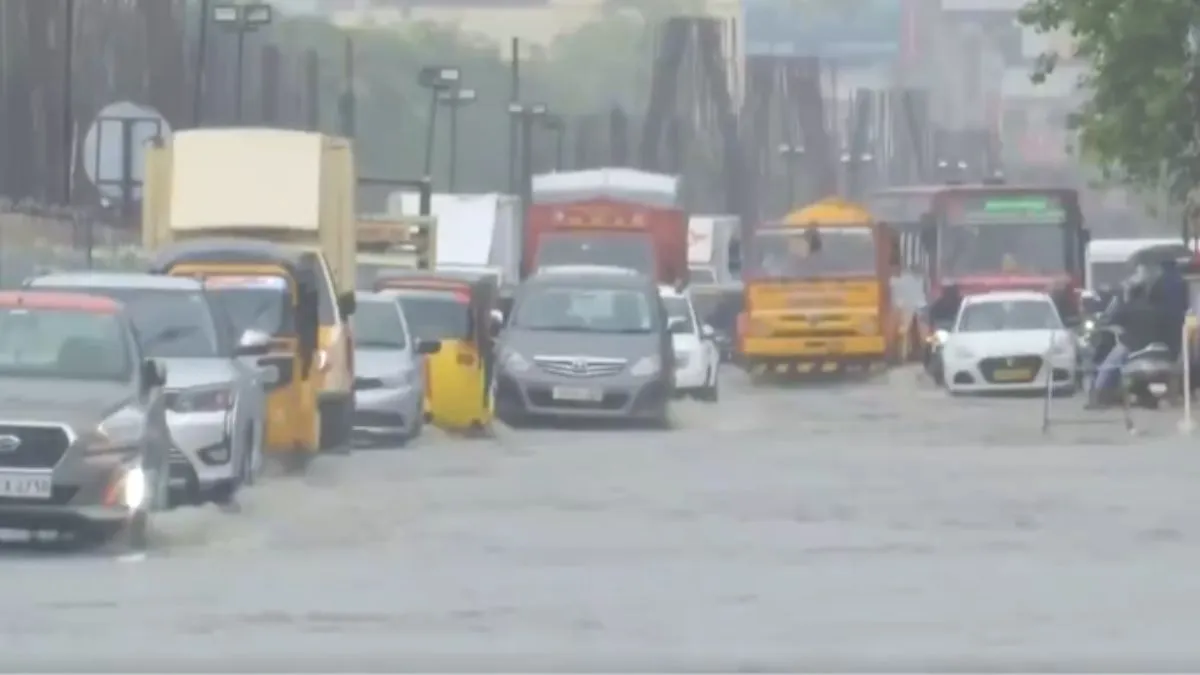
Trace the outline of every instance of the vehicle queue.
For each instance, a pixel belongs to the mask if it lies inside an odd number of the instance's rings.
[[[724,351],[764,384],[774,375],[800,379],[865,374],[922,359],[953,392],[1047,387],[1071,390],[1078,382],[1075,341],[1064,338],[1078,313],[1065,307],[1057,286],[1081,259],[1070,247],[1046,258],[1044,248],[1054,230],[1078,233],[1079,223],[1060,193],[1002,191],[996,205],[986,200],[996,186],[951,190],[973,210],[960,221],[940,214],[942,193],[922,194],[933,215],[889,223],[868,207],[831,197],[762,226],[751,241],[740,242],[744,278],[733,295],[725,278],[715,304],[736,318],[717,329],[675,271],[680,260],[648,247],[683,239],[637,235],[647,221],[674,225],[678,210],[653,203],[661,219],[639,218],[639,206],[614,208],[609,200],[581,215],[548,210],[543,225],[571,227],[544,238],[564,259],[535,256],[523,279],[505,281],[489,270],[438,269],[439,221],[429,214],[364,218],[353,211],[353,161],[347,140],[283,130],[207,129],[180,133],[148,153],[142,221],[147,268],[139,273],[49,274],[29,279],[22,291],[0,294],[0,328],[9,346],[0,350],[0,378],[66,404],[34,414],[12,412],[0,426],[0,525],[52,530],[144,548],[150,519],[157,510],[207,503],[231,506],[271,459],[299,472],[319,453],[346,453],[357,441],[396,447],[418,438],[429,423],[458,434],[487,435],[495,419],[517,428],[555,419],[605,420],[656,428],[671,427],[673,402],[684,396],[712,404],[720,399]],[[1007,265],[1003,231],[1014,232],[1041,257],[1024,269]],[[971,297],[950,304],[951,273],[971,282]],[[609,244],[624,264],[610,266],[602,253]],[[272,190],[262,190],[261,174],[281,177]],[[321,185],[312,202],[293,198]]]

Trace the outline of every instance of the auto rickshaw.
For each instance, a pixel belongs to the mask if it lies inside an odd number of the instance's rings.
[[[319,350],[319,261],[315,253],[295,251],[266,242],[197,240],[161,247],[150,265],[150,273],[202,278],[206,291],[217,310],[225,312],[234,330],[240,335],[251,330],[271,335],[271,349],[267,355],[253,358],[253,363],[262,370],[267,407],[264,450],[294,468],[302,467],[321,450],[320,379],[316,361]]]
[[[494,276],[485,275],[472,279],[426,272],[379,278],[374,290],[396,295],[404,309],[410,330],[415,338],[441,341],[441,351],[427,357],[426,414],[428,421],[447,430],[464,431],[481,431],[490,425],[494,413],[489,390],[493,358],[492,341],[499,319],[494,310],[499,287]]]

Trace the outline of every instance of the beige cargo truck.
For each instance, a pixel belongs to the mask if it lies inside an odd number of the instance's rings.
[[[203,277],[239,333],[250,330],[269,334],[283,356],[272,353],[270,360],[278,377],[268,384],[268,450],[308,456],[318,451],[347,448],[354,422],[353,347],[348,318],[354,312],[356,183],[352,143],[346,139],[302,131],[262,128],[209,128],[177,132],[161,144],[148,150],[143,189],[143,244],[154,257],[153,268],[160,273]]]

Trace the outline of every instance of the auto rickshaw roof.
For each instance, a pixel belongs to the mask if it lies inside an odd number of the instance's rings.
[[[1195,265],[1196,254],[1191,247],[1183,243],[1160,244],[1149,246],[1138,250],[1129,257],[1128,262],[1134,266],[1142,265],[1151,266],[1157,266],[1167,260],[1174,260],[1182,266],[1191,267]]]
[[[198,240],[178,242],[161,247],[155,254],[150,265],[151,270],[162,270],[181,263],[198,263],[218,261],[231,263],[260,264],[274,264],[285,268],[292,276],[296,275],[307,252],[301,249],[264,240],[233,238],[207,238]]]

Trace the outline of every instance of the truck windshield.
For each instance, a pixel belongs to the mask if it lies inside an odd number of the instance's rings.
[[[778,229],[761,231],[755,235],[754,250],[749,271],[755,276],[778,279],[797,279],[831,277],[875,276],[877,261],[876,243],[873,230],[866,226],[840,226],[836,227]]]
[[[542,235],[535,258],[538,267],[565,265],[601,265],[628,268],[654,278],[656,263],[653,243],[648,235],[639,233],[593,233],[571,232],[567,233],[549,233]]]
[[[287,336],[294,332],[290,289],[286,279],[278,276],[213,276],[205,280],[208,296],[228,317],[235,333],[239,334],[252,329],[276,336]]]

